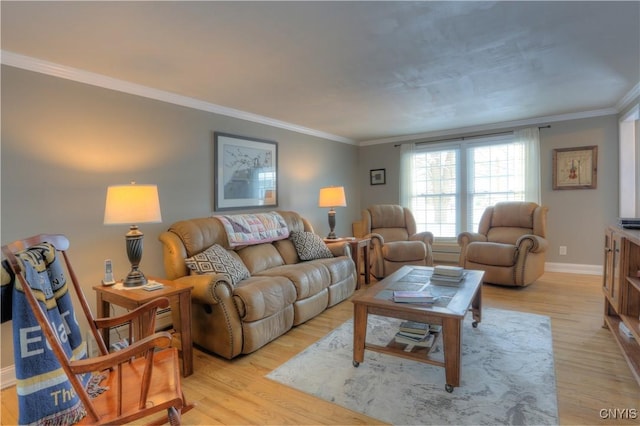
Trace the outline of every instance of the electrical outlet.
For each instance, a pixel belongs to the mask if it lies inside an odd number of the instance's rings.
[[[567,246],[560,246],[559,249],[559,255],[567,255]]]

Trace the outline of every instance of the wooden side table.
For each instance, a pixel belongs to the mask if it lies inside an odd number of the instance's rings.
[[[358,276],[356,290],[361,289],[361,276],[364,275],[364,282],[366,285],[370,284],[370,238],[339,238],[337,239],[323,239],[327,243],[344,242],[349,243],[353,260],[355,262],[357,275]],[[360,270],[362,265],[364,267],[364,271]]]
[[[173,340],[179,344],[179,350],[183,363],[183,376],[190,376],[193,372],[193,356],[191,326],[191,287],[178,287],[169,280],[152,278],[165,286],[160,290],[148,291],[140,288],[136,289],[123,289],[117,284],[113,286],[98,285],[93,287],[97,295],[97,318],[109,317],[111,304],[130,310],[134,309],[158,297],[167,297],[170,302],[173,324],[176,334]],[[148,329],[148,317],[144,314],[133,331],[136,339],[143,335],[143,331]],[[108,348],[109,346],[109,330],[103,330],[103,337]]]

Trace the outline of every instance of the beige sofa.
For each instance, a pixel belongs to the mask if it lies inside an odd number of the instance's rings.
[[[303,323],[351,296],[356,288],[356,269],[351,257],[348,244],[330,244],[328,257],[302,261],[292,239],[294,235],[316,237],[309,222],[294,212],[280,211],[276,213],[283,218],[292,237],[274,241],[254,243],[232,248],[223,222],[217,217],[198,218],[176,222],[158,237],[163,245],[164,266],[167,277],[179,285],[192,286],[192,331],[194,344],[228,359],[253,352],[286,332],[294,326]],[[193,260],[210,252],[209,248],[217,244],[225,249],[214,246],[229,255],[235,262],[239,261],[249,271],[234,284],[235,270],[229,273],[196,273],[189,268],[187,259]]]

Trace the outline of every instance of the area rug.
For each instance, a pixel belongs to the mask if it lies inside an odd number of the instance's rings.
[[[270,379],[379,420],[398,425],[483,425],[487,424],[538,425],[557,424],[557,401],[550,319],[546,316],[495,309],[485,308],[478,328],[472,328],[470,313],[463,323],[461,383],[451,394],[446,391],[444,369],[440,367],[366,350],[364,361],[357,368],[352,365],[353,329],[352,319],[347,321],[322,339],[267,375]],[[367,342],[386,345],[397,331],[400,320],[370,315],[367,332]],[[430,354],[443,360],[442,340],[437,338]]]

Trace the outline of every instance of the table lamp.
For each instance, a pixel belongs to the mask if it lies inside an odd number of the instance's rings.
[[[340,187],[326,187],[320,189],[319,198],[319,207],[329,207],[328,218],[330,232],[326,239],[337,239],[336,235],[334,231],[335,225],[335,213],[334,207],[346,207],[346,199],[344,189],[341,185]]]
[[[143,234],[138,228],[137,224],[144,223],[161,223],[161,215],[157,185],[138,185],[133,182],[129,185],[114,185],[107,188],[104,219],[104,224],[130,224],[129,232],[125,235],[127,254],[131,266],[131,270],[123,282],[124,287],[138,287],[147,283],[147,279],[138,267],[142,257],[143,247]]]

